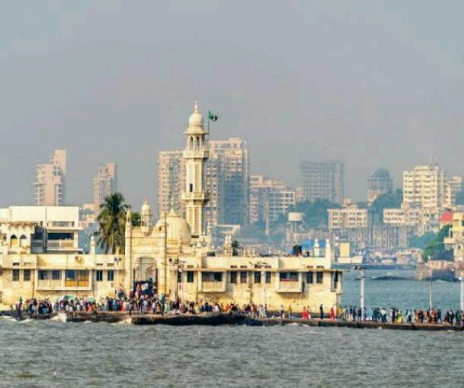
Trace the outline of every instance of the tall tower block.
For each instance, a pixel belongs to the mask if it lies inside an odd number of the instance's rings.
[[[186,212],[186,219],[190,226],[193,238],[197,238],[201,236],[205,235],[205,205],[209,198],[205,189],[206,185],[205,178],[205,164],[209,157],[208,142],[208,131],[203,128],[203,117],[199,110],[198,103],[195,101],[194,111],[189,118],[189,126],[185,133],[186,137],[186,147],[183,154],[185,168],[186,168],[185,188],[183,196]]]

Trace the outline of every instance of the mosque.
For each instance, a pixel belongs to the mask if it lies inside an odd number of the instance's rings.
[[[150,205],[146,200],[141,209],[141,225],[133,227],[131,210],[127,211],[125,233],[125,253],[121,255],[96,254],[95,239],[91,238],[89,254],[84,254],[77,244],[78,221],[71,207],[16,207],[0,210],[0,304],[15,304],[19,298],[53,298],[68,294],[80,297],[91,296],[98,300],[123,290],[127,295],[137,285],[154,288],[156,293],[187,301],[205,301],[243,305],[251,303],[267,305],[269,310],[278,310],[282,304],[300,312],[305,306],[316,312],[321,304],[327,308],[340,305],[342,272],[331,268],[332,249],[329,242],[314,245],[307,254],[298,256],[272,256],[234,255],[231,237],[227,235],[224,247],[213,252],[211,230],[206,224],[205,207],[209,197],[205,189],[205,164],[208,159],[208,132],[203,125],[203,117],[196,102],[185,132],[186,144],[183,154],[186,171],[186,178],[183,196],[186,212],[186,219],[174,212],[162,213],[159,221],[154,224]]]

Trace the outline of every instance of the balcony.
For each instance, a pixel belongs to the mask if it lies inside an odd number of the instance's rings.
[[[209,156],[209,151],[207,150],[188,150],[183,153],[184,158],[208,158]]]
[[[182,196],[183,200],[209,200],[210,196],[209,193],[193,192],[186,192],[188,193],[183,193]]]
[[[45,279],[47,280],[38,280],[37,285],[37,290],[43,290],[41,291],[50,290],[60,290],[62,286],[61,285],[61,279],[55,280],[49,279]]]
[[[303,290],[302,286],[302,282],[298,281],[288,281],[281,280],[278,284],[276,291],[278,292],[285,293],[301,293]]]
[[[201,287],[201,291],[204,292],[225,292],[226,290],[226,286],[225,282],[221,281],[219,282],[211,281],[213,282],[207,281],[209,282],[202,282]]]
[[[47,248],[50,249],[71,249],[75,248],[74,244],[74,240],[49,240],[47,243]]]

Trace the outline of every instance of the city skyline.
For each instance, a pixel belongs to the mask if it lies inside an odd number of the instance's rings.
[[[192,4],[185,2],[175,5],[143,3],[144,13],[118,2],[62,4],[57,7],[49,3],[29,4],[27,11],[21,4],[12,4],[2,22],[7,32],[0,38],[4,48],[0,54],[2,90],[0,96],[4,110],[0,131],[3,139],[22,139],[9,143],[0,156],[6,182],[0,194],[1,206],[30,203],[35,164],[42,163],[53,149],[66,149],[68,153],[67,202],[74,204],[88,202],[95,168],[110,159],[120,166],[120,189],[136,207],[147,197],[156,204],[155,163],[159,151],[182,148],[182,141],[172,134],[186,129],[185,118],[195,100],[201,101],[203,108],[219,115],[219,121],[211,126],[212,139],[238,137],[246,139],[252,155],[251,173],[267,175],[295,186],[298,179],[298,163],[310,157],[326,157],[344,162],[346,167],[346,196],[359,200],[365,199],[365,180],[379,167],[389,168],[396,187],[400,186],[402,171],[435,159],[452,174],[463,174],[460,161],[460,145],[464,140],[462,104],[464,97],[462,46],[458,38],[463,27],[457,19],[464,4],[455,1],[452,14],[434,4],[390,2],[374,7],[360,0],[356,5],[341,3],[336,7],[318,2],[269,5],[260,29],[256,31],[252,15],[262,11],[258,5],[245,3],[249,10],[245,16],[237,4]],[[60,13],[60,21],[52,17],[51,8]],[[233,20],[243,20],[238,31]],[[202,19],[210,21],[205,24],[193,22]],[[152,177],[141,181],[140,176]]]

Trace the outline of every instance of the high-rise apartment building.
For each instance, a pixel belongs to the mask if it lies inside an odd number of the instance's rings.
[[[344,197],[344,164],[336,161],[304,161],[300,163],[300,184],[303,190],[305,200],[312,201],[319,199],[341,204]]]
[[[249,175],[250,167],[249,156],[246,143],[243,139],[231,138],[227,140],[209,140],[209,157],[205,164],[204,169],[206,190],[209,198],[205,205],[205,214],[206,222],[212,226],[220,224],[237,224],[242,225],[249,222]],[[182,157],[183,151],[165,151],[159,153],[158,162],[158,211],[167,211],[173,206],[178,214],[185,215],[185,205],[182,200],[182,192],[186,183],[185,166],[185,161]]]
[[[54,154],[50,157],[50,163],[46,164],[41,164],[37,166],[37,176],[35,184],[34,182],[35,202],[35,206],[63,206],[65,203],[65,189],[66,167],[66,150],[55,150]]]
[[[177,214],[184,215],[185,211],[184,203],[182,200],[182,194],[185,184],[185,171],[183,155],[183,151],[160,151],[158,158],[158,209],[159,215],[164,211],[168,213],[172,207]]]
[[[214,140],[210,141],[210,157],[209,166],[207,163],[207,173],[210,179],[207,182],[207,189],[210,194],[210,200],[206,207],[206,211],[212,214],[217,214],[217,222],[215,222],[214,217],[210,220],[213,224],[244,225],[249,223],[250,179],[250,165],[249,154],[246,141],[239,138],[230,138],[227,140]]]
[[[296,192],[281,181],[268,179],[261,175],[255,175],[250,177],[250,223],[254,223],[260,221],[265,223],[268,219],[270,223],[272,223],[278,220],[281,215],[284,215],[288,212],[289,208],[295,206],[296,202]]]
[[[93,179],[93,193],[95,214],[99,214],[99,210],[100,206],[104,201],[106,197],[116,192],[117,188],[117,168],[116,164],[112,163],[108,163],[108,164],[99,168],[97,177]]]
[[[428,164],[430,165],[415,166],[413,170],[403,172],[403,203],[410,205],[416,205],[422,208],[437,208],[447,207],[452,205],[451,191],[449,187],[448,181],[444,170],[435,163]]]
[[[393,190],[393,182],[391,178],[388,170],[381,168],[376,170],[372,176],[368,178],[367,184],[368,190],[367,195],[368,203],[372,204],[378,196],[385,194]]]

